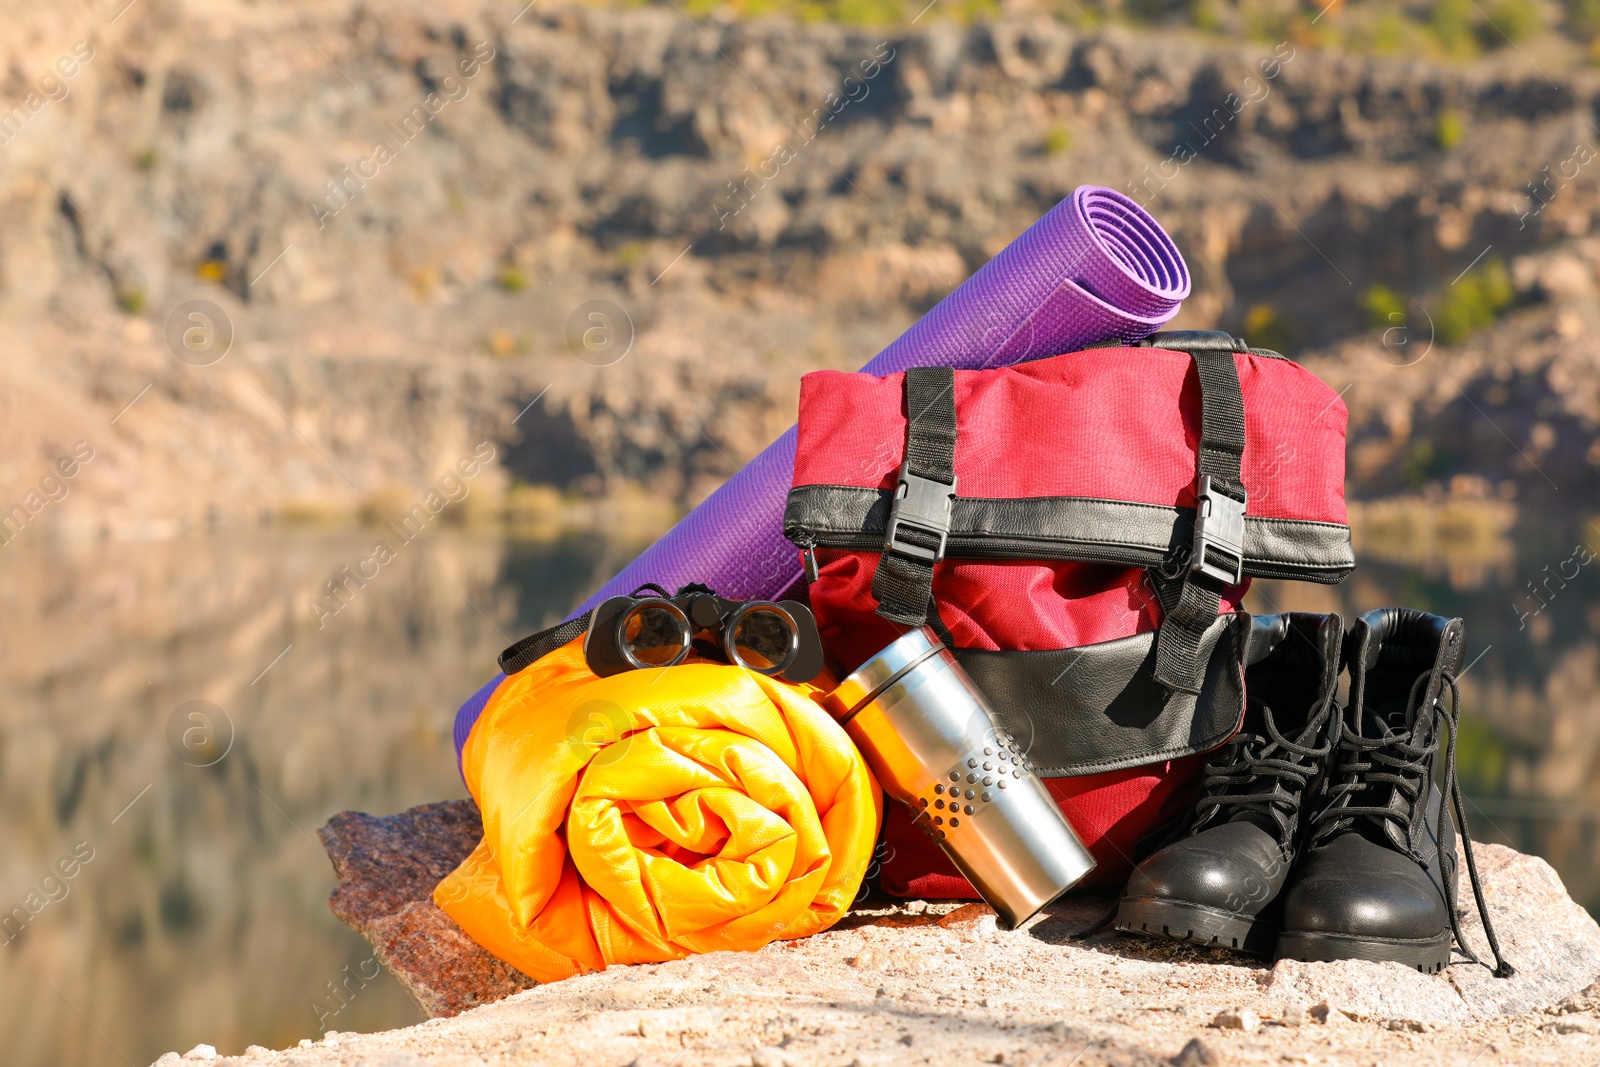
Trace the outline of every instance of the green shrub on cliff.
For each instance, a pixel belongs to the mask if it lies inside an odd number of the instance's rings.
[[[1600,0],[1566,0],[1564,7],[1566,16],[1566,29],[1573,35],[1582,39],[1591,39],[1600,38]]]
[[[932,4],[910,0],[679,0],[676,6],[693,18],[705,18],[717,11],[744,18],[784,15],[806,22],[832,22],[850,25],[877,26],[903,26],[925,14],[928,18],[946,17],[965,22],[996,17],[999,13],[999,0],[937,0]],[[1080,21],[1069,5],[1063,14],[1071,21]]]
[[[1461,112],[1454,110],[1444,110],[1439,113],[1435,121],[1435,140],[1440,149],[1448,151],[1456,147],[1465,136],[1465,121]]]
[[[1156,27],[1193,27],[1209,34],[1271,42],[1290,41],[1297,47],[1333,46],[1348,51],[1406,55],[1423,54],[1465,59],[1535,37],[1549,30],[1540,0],[1373,0],[1287,4],[1277,0],[1043,0],[1038,9],[1061,21],[1087,30],[1115,22]],[[669,5],[696,20],[719,15],[740,18],[783,16],[805,21],[888,27],[944,19],[967,23],[997,18],[1002,10],[998,0],[592,0],[624,6]],[[1600,0],[1562,0],[1563,14],[1556,29],[1586,45],[1596,41],[1596,61],[1600,63]]]
[[[1405,323],[1406,319],[1407,301],[1402,295],[1382,284],[1374,284],[1361,293],[1360,302],[1368,317],[1369,326],[1374,329],[1385,330]]]
[[[1475,30],[1476,5],[1473,0],[1434,0],[1429,13],[1428,25],[1439,46],[1445,54],[1457,58],[1469,58],[1478,52],[1479,43]]]
[[[1483,36],[1488,47],[1497,47],[1504,41],[1517,43],[1534,37],[1544,28],[1543,19],[1539,8],[1530,0],[1501,0],[1489,8],[1486,15],[1486,27],[1490,33]]]
[[[1478,330],[1493,324],[1502,312],[1514,302],[1515,292],[1509,273],[1501,260],[1494,258],[1463,276],[1446,290],[1435,315],[1436,338],[1446,345],[1459,343]]]
[[[1271,304],[1256,304],[1247,310],[1241,325],[1243,336],[1252,344],[1283,353],[1291,353],[1296,346],[1296,338],[1301,332],[1299,324]]]
[[[1473,715],[1463,715],[1460,720],[1456,745],[1458,775],[1464,790],[1481,795],[1493,795],[1503,791],[1508,762],[1504,744],[1483,719]]]

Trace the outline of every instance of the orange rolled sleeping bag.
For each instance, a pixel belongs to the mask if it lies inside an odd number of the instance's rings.
[[[869,865],[882,814],[880,790],[852,742],[813,698],[812,686],[788,684],[741,668],[694,659],[682,665],[597,678],[587,669],[579,637],[505,680],[490,698],[463,749],[463,775],[483,815],[484,840],[435,890],[434,901],[480,945],[537,981],[550,982],[617,963],[661,962],[707,951],[757,949],[772,941],[806,936],[831,927],[852,903]]]

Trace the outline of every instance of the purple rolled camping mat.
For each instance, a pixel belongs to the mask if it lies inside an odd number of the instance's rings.
[[[1136,202],[1110,189],[1084,185],[1062,201],[865,366],[863,372],[883,376],[923,365],[981,369],[1074,350],[1104,340],[1132,341],[1150,335],[1172,318],[1191,289],[1188,269],[1172,240]],[[782,517],[793,474],[797,432],[791,428],[573,613],[579,615],[611,596],[626,594],[648,581],[672,590],[690,582],[702,582],[733,599],[769,598],[789,587],[802,574],[796,548],[782,535]]]
[[[1171,320],[1190,291],[1189,269],[1166,231],[1133,200],[1106,187],[1083,186],[1053,208],[861,369],[867,374],[886,375],[921,366],[983,369],[1076,350],[1101,340],[1133,341],[1149,335]],[[671,590],[698,581],[733,599],[772,599],[802,577],[797,550],[782,534],[782,517],[793,474],[797,435],[793,426],[572,613],[579,616],[610,596],[627,594],[649,581]],[[458,751],[498,678],[459,710],[455,733]]]

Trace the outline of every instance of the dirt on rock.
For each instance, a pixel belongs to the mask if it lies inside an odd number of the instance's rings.
[[[1599,1056],[1600,926],[1573,901],[1546,862],[1501,846],[1481,845],[1479,857],[1493,919],[1518,975],[1501,980],[1461,957],[1441,975],[1422,975],[1399,964],[1264,962],[1174,942],[1102,932],[1082,939],[1114,902],[1104,895],[1062,901],[1017,931],[1002,931],[987,905],[868,899],[830,932],[748,953],[715,953],[657,965],[623,966],[518,993],[520,975],[479,991],[478,1000],[505,997],[480,1007],[442,1002],[464,977],[483,973],[470,951],[453,963],[444,915],[410,926],[425,944],[408,943],[381,914],[411,916],[432,909],[424,867],[446,865],[451,850],[471,846],[475,812],[466,801],[381,819],[342,814],[322,834],[342,879],[334,910],[369,937],[387,963],[428,1010],[444,1014],[412,1028],[371,1035],[335,1034],[278,1053],[259,1050],[217,1062],[231,1065],[574,1064],[832,1067],[940,1063],[1183,1065],[1274,1063],[1441,1065],[1586,1062]],[[380,859],[399,849],[425,858],[398,879],[383,879]],[[1482,932],[1469,906],[1463,922],[1469,942],[1482,949]]]
[[[657,965],[620,967],[531,990],[464,1014],[382,1034],[335,1034],[280,1052],[257,1051],[216,1061],[219,1065],[278,1064],[297,1067],[524,1064],[755,1067],[961,1063],[1134,1065],[1284,1063],[1438,1065],[1590,1062],[1600,1050],[1589,993],[1562,1005],[1456,1025],[1435,1025],[1407,1015],[1367,1016],[1355,1002],[1326,999],[1307,1005],[1280,993],[1275,969],[1177,944],[1145,943],[1105,934],[1079,945],[1064,939],[1093,922],[1102,900],[1057,907],[1041,921],[1020,931],[999,932],[988,909],[965,908],[959,922],[930,906],[917,925],[887,924],[908,917],[903,909],[868,909],[825,934],[748,953],[718,953]],[[1395,965],[1364,964],[1365,979],[1382,984],[1433,982]],[[172,1053],[159,1067],[185,1062]]]

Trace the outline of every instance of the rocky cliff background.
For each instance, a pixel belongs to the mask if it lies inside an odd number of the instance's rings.
[[[858,366],[1076,184],[1104,183],[1145,201],[1177,237],[1198,283],[1177,325],[1225,328],[1288,351],[1348,392],[1353,497],[1427,492],[1473,496],[1586,506],[1600,488],[1600,376],[1595,375],[1596,72],[1563,43],[1503,47],[1472,61],[1363,54],[1320,44],[1305,19],[1249,40],[1181,25],[1084,27],[1024,6],[972,23],[935,11],[893,30],[776,18],[689,17],[670,6],[615,10],[566,4],[137,1],[137,18],[114,5],[8,6],[3,89],[19,106],[0,118],[0,503],[10,510],[84,440],[95,456],[31,522],[45,535],[163,535],[186,526],[404,509],[485,439],[498,457],[473,489],[493,509],[518,485],[525,507],[634,495],[692,505],[793,419],[797,377],[809,368]]]
[[[0,541],[10,566],[0,596],[0,807],[10,812],[0,882],[13,906],[80,840],[100,858],[28,928],[0,977],[0,1022],[22,1064],[121,1063],[204,1040],[286,1046],[320,1031],[382,1028],[414,1018],[398,986],[371,986],[328,1023],[336,982],[371,959],[326,910],[331,877],[313,830],[344,807],[386,813],[462,791],[449,755],[449,709],[491,674],[496,651],[565,611],[791,421],[801,372],[861,364],[1078,183],[1101,182],[1144,200],[1177,237],[1197,280],[1179,326],[1226,328],[1299,357],[1342,392],[1352,412],[1349,466],[1362,568],[1340,588],[1259,582],[1251,608],[1359,611],[1400,601],[1467,616],[1481,660],[1465,679],[1460,759],[1479,834],[1551,857],[1578,900],[1600,907],[1600,607],[1571,537],[1600,552],[1600,398],[1595,353],[1600,84],[1573,8],[1534,7],[1557,32],[1497,39],[1510,0],[1423,5],[1127,4],[1115,19],[1091,3],[890,5],[887,0],[782,1],[765,14],[691,3],[614,8],[566,3],[101,0],[43,5],[0,0]],[[330,618],[322,594],[386,536],[351,524],[396,521],[431,492],[461,500],[390,563]],[[216,765],[190,765],[169,735],[178,710],[197,698],[223,709],[236,743]],[[577,538],[526,537],[578,523]]]

